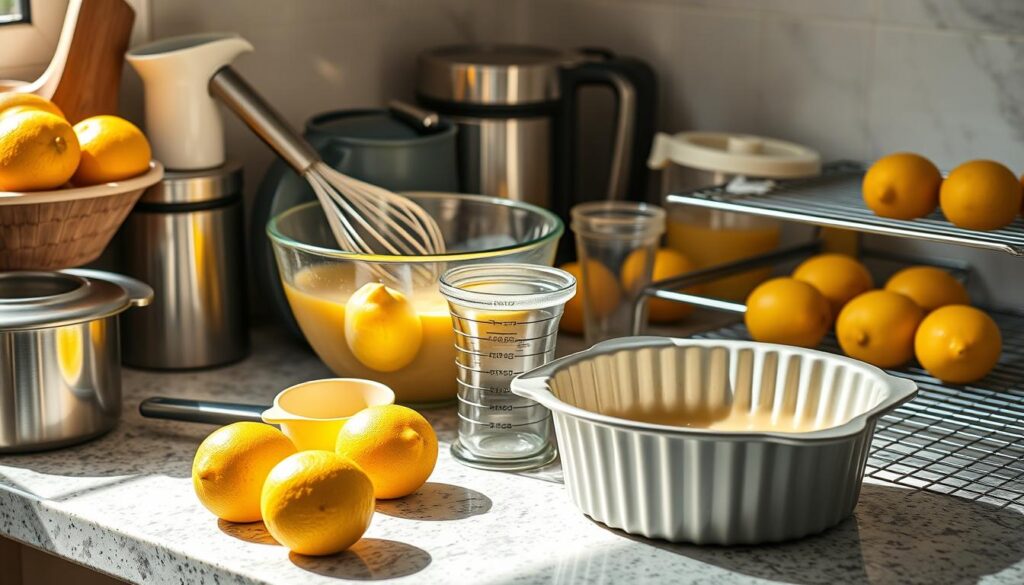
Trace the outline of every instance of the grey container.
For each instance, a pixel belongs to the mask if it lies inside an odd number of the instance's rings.
[[[700,544],[738,545],[782,541],[820,532],[850,516],[857,502],[876,419],[916,395],[916,384],[855,360],[814,350],[756,342],[635,337],[611,340],[548,364],[512,380],[512,393],[537,401],[552,411],[567,488],[581,512],[613,528],[648,537]],[[673,413],[722,418],[731,412],[750,413],[778,423],[771,431],[712,430],[630,419],[670,420]],[[794,425],[813,429],[796,433]]]

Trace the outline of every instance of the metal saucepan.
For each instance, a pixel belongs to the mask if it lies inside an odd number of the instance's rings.
[[[111,430],[119,417],[121,409],[121,368],[118,315],[129,308],[145,306],[152,300],[153,291],[144,283],[120,275],[92,270],[77,269],[59,272],[23,271],[0,273],[0,442],[0,453],[24,452],[56,448],[84,441]]]

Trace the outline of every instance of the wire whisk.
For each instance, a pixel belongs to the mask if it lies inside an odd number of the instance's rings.
[[[341,173],[324,163],[313,147],[300,135],[242,78],[230,67],[223,67],[210,80],[210,92],[221,100],[233,111],[265,142],[309,182],[324,210],[330,228],[341,250],[369,255],[419,256],[444,254],[446,250],[443,235],[436,221],[420,206],[406,197]],[[430,263],[431,268],[413,265],[420,278],[437,280],[437,263]],[[383,263],[373,263],[372,270],[382,279],[394,281],[399,277],[385,269]]]

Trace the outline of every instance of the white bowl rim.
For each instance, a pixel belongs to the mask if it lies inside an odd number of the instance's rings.
[[[514,378],[511,383],[511,393],[537,401],[557,415],[583,419],[593,423],[639,432],[697,437],[707,440],[739,440],[744,441],[757,440],[799,445],[824,441],[838,441],[845,440],[864,431],[869,421],[912,399],[918,392],[918,384],[907,378],[892,375],[873,365],[845,356],[819,350],[786,345],[742,340],[696,339],[651,336],[637,336],[611,339],[597,344],[588,349],[565,356]],[[768,431],[726,431],[648,423],[606,415],[580,408],[558,399],[550,389],[549,382],[557,371],[573,364],[592,359],[596,356],[625,350],[671,346],[684,347],[688,346],[723,347],[799,353],[817,358],[840,361],[889,386],[888,394],[877,404],[840,425],[806,432]]]
[[[120,181],[112,182],[84,187],[76,187],[43,191],[23,192],[8,192],[0,191],[0,205],[24,205],[46,203],[52,203],[117,195],[147,188],[161,180],[164,174],[164,168],[161,163],[152,159],[149,164],[149,168],[145,173]]]

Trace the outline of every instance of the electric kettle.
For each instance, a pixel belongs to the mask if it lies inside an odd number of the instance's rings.
[[[636,59],[616,56],[604,50],[561,51],[538,47],[514,45],[468,46],[439,47],[422,53],[418,58],[417,99],[421,105],[448,117],[459,126],[459,164],[462,190],[524,201],[554,210],[568,223],[568,213],[573,204],[585,199],[644,199],[646,195],[646,153],[653,137],[656,93],[656,79],[651,67]],[[580,89],[589,86],[605,86],[612,90],[616,99],[615,135],[608,188],[604,193],[581,195],[576,178],[576,141]]]

